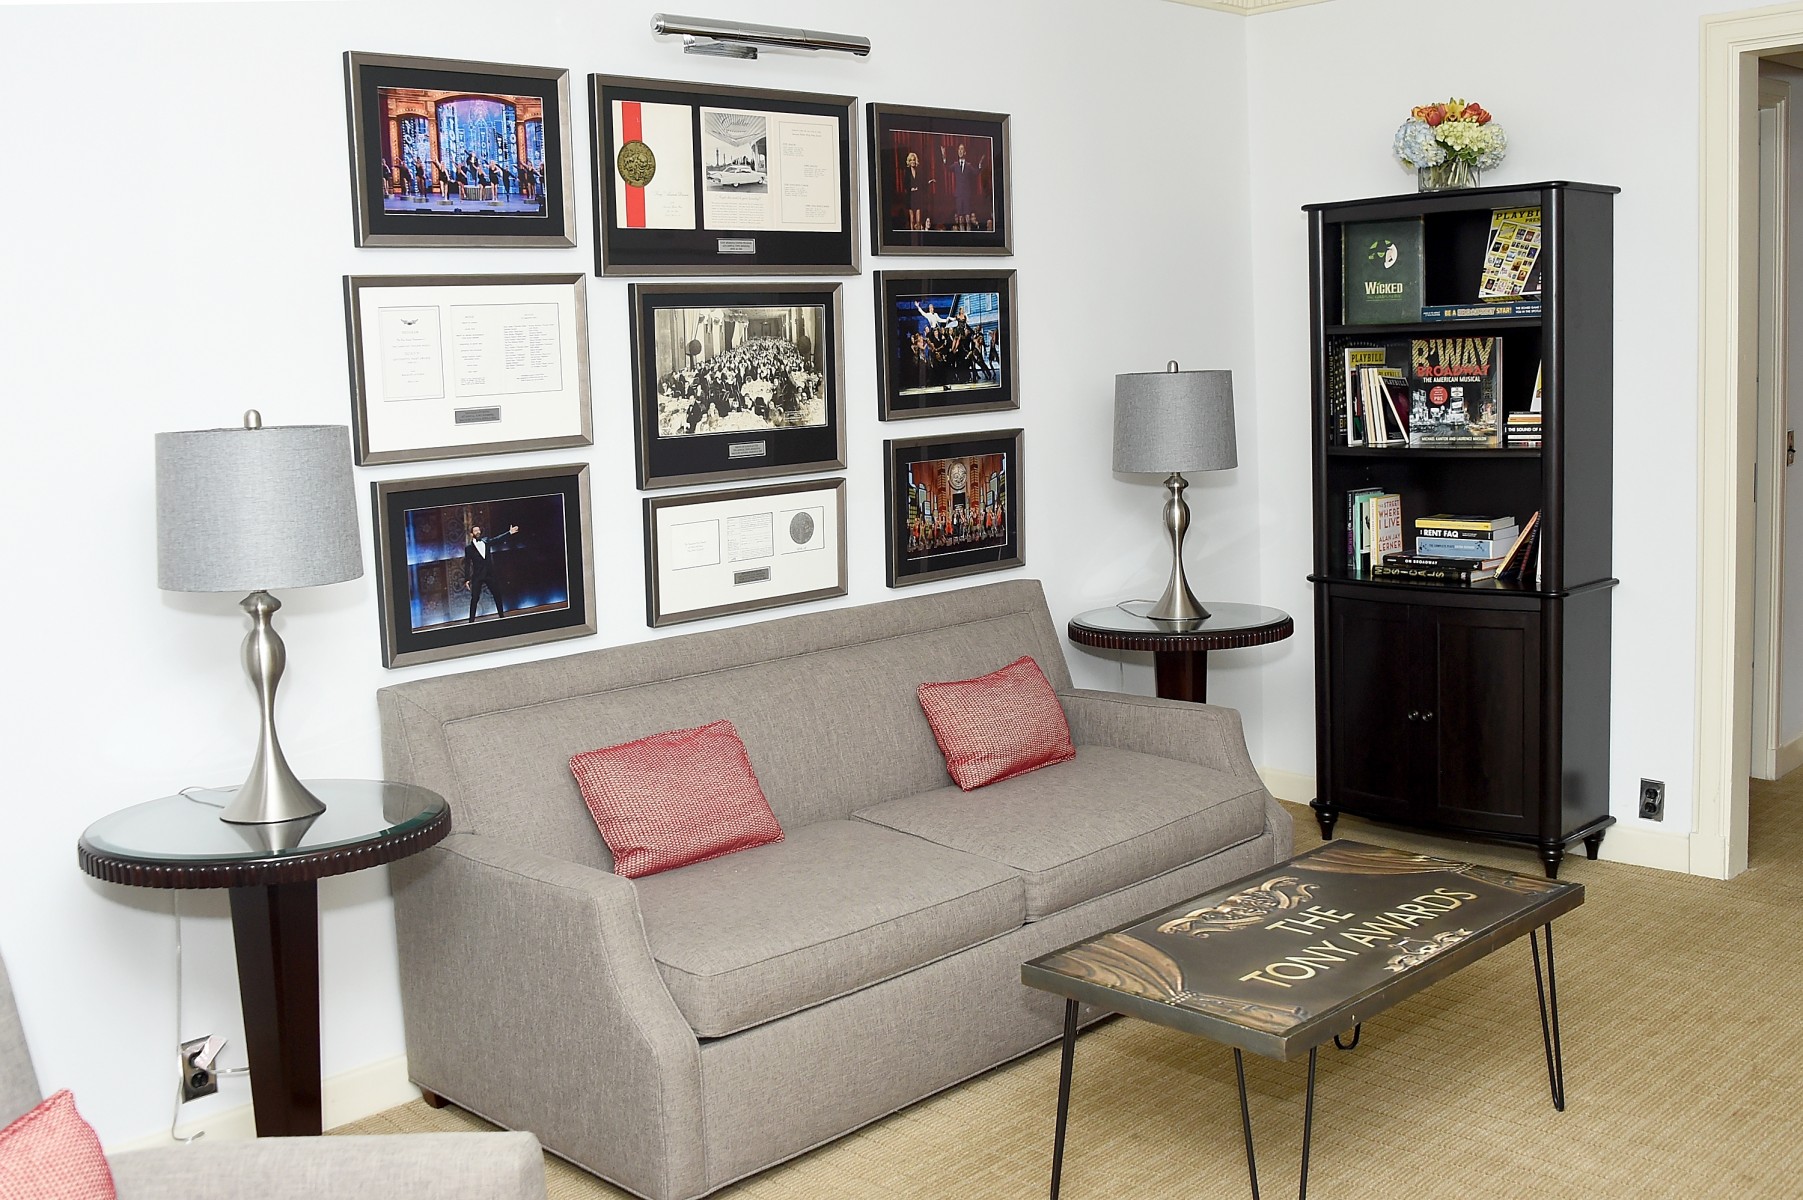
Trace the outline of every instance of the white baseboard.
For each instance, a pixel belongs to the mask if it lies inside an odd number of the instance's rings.
[[[322,1082],[323,1125],[327,1130],[417,1099],[421,1093],[408,1079],[407,1060],[403,1054],[326,1078]],[[186,1140],[202,1133],[211,1141],[247,1140],[256,1137],[253,1107],[247,1104],[207,1114],[189,1124],[177,1124],[176,1135]],[[166,1130],[104,1147],[110,1153],[172,1145]]]
[[[1691,867],[1691,840],[1688,834],[1668,832],[1636,819],[1620,820],[1606,832],[1598,856],[1604,860],[1689,874]],[[1258,771],[1268,790],[1278,799],[1298,803],[1307,803],[1316,797],[1316,782],[1314,776],[1280,769],[1260,767]],[[1799,755],[1803,755],[1803,738],[1795,744]]]

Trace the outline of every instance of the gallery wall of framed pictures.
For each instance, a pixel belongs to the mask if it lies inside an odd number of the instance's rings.
[[[355,459],[364,468],[618,444],[631,409],[633,481],[640,493],[703,489],[641,498],[645,617],[652,628],[848,594],[846,477],[848,427],[843,285],[773,277],[860,274],[860,216],[869,221],[872,254],[950,257],[1012,254],[1009,115],[883,103],[865,104],[865,206],[859,198],[854,97],[596,73],[587,76],[595,276],[689,276],[611,284],[603,301],[580,272],[350,274],[343,281]],[[355,244],[360,247],[573,249],[577,244],[568,69],[349,51],[344,58]],[[371,481],[383,664],[393,667],[595,633],[597,605],[589,464],[560,463]],[[1020,409],[1016,271],[923,266],[873,272],[876,418],[886,422]],[[882,506],[886,585],[898,587],[1023,565],[1021,429],[885,440]],[[590,380],[590,337],[624,348],[628,378]],[[623,513],[608,511],[600,524],[616,540]],[[620,586],[619,562],[609,561],[604,587]]]

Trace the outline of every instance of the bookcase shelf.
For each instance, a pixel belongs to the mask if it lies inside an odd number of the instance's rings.
[[[1581,841],[1593,858],[1612,819],[1608,814],[1613,422],[1613,188],[1566,181],[1311,205],[1311,332],[1313,419],[1313,583],[1316,607],[1317,816],[1325,838],[1342,811],[1385,822],[1530,846],[1553,876],[1569,846]],[[1476,304],[1495,209],[1540,209],[1540,316],[1362,324],[1346,322],[1347,247],[1357,246],[1361,280],[1371,280],[1378,232],[1347,227],[1399,221],[1419,242],[1413,301],[1437,305]],[[1370,578],[1352,564],[1348,493],[1372,487],[1400,497],[1406,551],[1416,518],[1444,512],[1514,518],[1521,528],[1538,512],[1538,544],[1522,577],[1460,584],[1417,578]],[[1494,364],[1495,371],[1473,370],[1432,402],[1459,399],[1459,408],[1428,410],[1433,425],[1460,411],[1477,423],[1481,403],[1500,431],[1508,414],[1528,410],[1540,376],[1540,447],[1347,445],[1347,349],[1384,349],[1386,374],[1406,380],[1409,423],[1418,429],[1427,389],[1449,376],[1448,364]],[[1372,308],[1383,287],[1358,285],[1360,312],[1405,315],[1415,309]]]

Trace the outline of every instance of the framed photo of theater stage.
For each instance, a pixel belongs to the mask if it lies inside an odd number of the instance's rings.
[[[345,65],[356,246],[575,246],[568,70],[409,56],[346,52]]]
[[[383,665],[395,667],[592,634],[597,631],[594,574],[590,553],[590,502],[587,464],[571,464],[372,483]]]
[[[366,465],[591,445],[593,440],[588,362],[585,275],[346,276],[344,282],[357,464]]]
[[[885,441],[885,536],[887,552],[887,586],[894,588],[944,578],[1006,569],[1024,565],[1021,497],[1021,429]]]
[[[871,238],[873,254],[1004,255],[1012,253],[1009,118],[1004,114],[867,103],[867,116]]]
[[[1015,271],[875,272],[879,417],[886,420],[1019,408],[1015,348]]]
[[[764,283],[742,286],[715,284],[633,284],[629,288],[638,487],[647,489],[835,469],[845,467],[844,380],[840,327],[841,291],[839,284]]]
[[[837,478],[663,497],[649,497],[644,501],[648,624],[654,627],[847,594],[845,480]]]
[[[859,268],[854,172],[854,98],[754,88],[667,82],[597,74],[589,76],[598,275],[766,274],[856,274]]]

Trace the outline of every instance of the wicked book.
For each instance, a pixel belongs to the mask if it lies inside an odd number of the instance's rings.
[[[1345,224],[1342,228],[1342,290],[1344,323],[1351,325],[1413,323],[1420,319],[1424,291],[1423,221],[1418,217],[1402,220]]]

